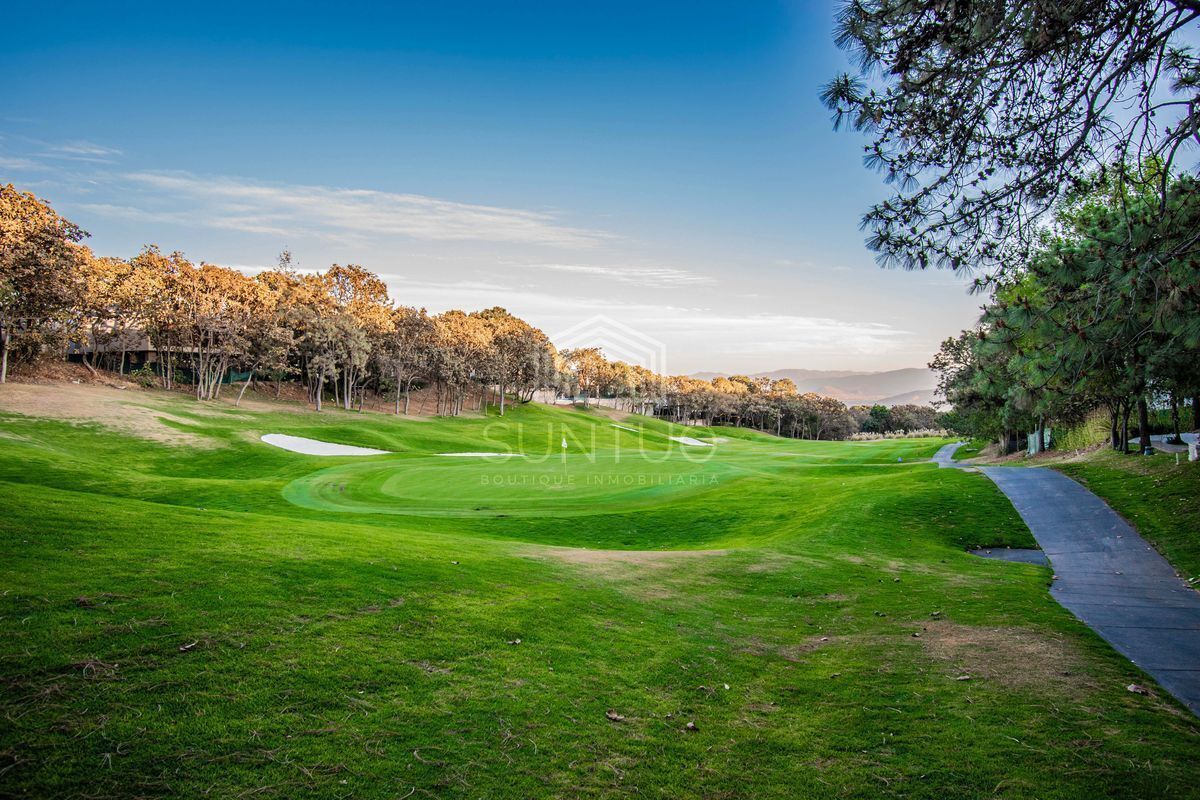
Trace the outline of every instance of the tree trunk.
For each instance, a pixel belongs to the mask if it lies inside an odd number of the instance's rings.
[[[1200,430],[1200,394],[1192,396],[1192,419],[1191,430]]]
[[[218,364],[216,372],[214,376],[214,381],[213,388],[210,394],[210,399],[214,400],[219,399],[220,394],[223,383],[224,374],[229,368],[226,358],[224,356]]]
[[[1172,443],[1177,444],[1181,443],[1180,426],[1179,401],[1178,396],[1172,391],[1171,398],[1171,412],[1173,432],[1173,436]]]
[[[0,337],[0,384],[7,382],[8,352],[9,352],[10,334],[7,328]]]
[[[502,417],[505,412],[505,396],[506,384],[502,381],[499,385],[499,412]]]
[[[409,413],[410,394],[412,382],[411,377],[406,383],[404,393],[404,401],[403,412],[406,417]]]
[[[254,369],[251,369],[247,379],[240,391],[235,403],[235,407],[240,407],[240,403],[243,396],[253,379]]]
[[[1114,405],[1110,405],[1109,409],[1110,421],[1110,448],[1115,451],[1119,449],[1119,431],[1118,427],[1119,415],[1118,407]]]
[[[1035,453],[1040,453],[1045,451],[1045,417],[1039,417],[1036,433],[1037,440],[1035,446]]]
[[[1137,401],[1138,411],[1138,418],[1140,437],[1139,445],[1141,454],[1145,455],[1152,453],[1152,447],[1149,429],[1148,404],[1144,395],[1140,396]]]
[[[322,412],[322,400],[324,376],[324,370],[320,370],[317,375],[317,380],[316,389],[314,394],[315,398],[316,412]]]
[[[1128,455],[1129,429],[1129,419],[1131,412],[1131,407],[1128,401],[1123,401],[1122,410],[1121,452]]]

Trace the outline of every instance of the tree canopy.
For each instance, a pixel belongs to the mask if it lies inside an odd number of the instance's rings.
[[[1193,248],[1180,243],[1192,240],[1200,223],[1200,183],[1190,175],[1165,179],[1165,192],[1150,189],[1152,180],[1128,182],[1118,179],[1119,174],[1156,173],[1160,165],[1153,163],[1141,167],[1106,171],[1081,182],[1082,190],[1065,198],[1024,265],[999,279],[977,329],[946,341],[930,366],[941,373],[941,392],[984,434],[1042,426],[1047,418],[1070,422],[1099,407],[1109,410],[1112,445],[1127,448],[1129,415],[1137,409],[1141,450],[1149,447],[1148,406],[1160,399],[1177,407],[1181,399],[1200,395],[1200,376],[1194,369],[1200,350],[1200,258]]]
[[[1190,165],[1178,163],[1188,144],[1200,142],[1200,60],[1185,41],[1196,36],[1200,4],[1191,0],[1069,0],[1033,3],[1016,0],[846,0],[838,16],[837,43],[856,58],[859,73],[838,75],[821,94],[837,124],[847,123],[871,137],[864,161],[897,187],[895,194],[867,211],[862,222],[881,263],[919,270],[931,266],[1001,272],[1021,266],[1037,241],[1044,215],[1097,169],[1115,169],[1124,183],[1139,179],[1139,170],[1125,170],[1153,158],[1164,164],[1156,185],[1162,206],[1168,201],[1164,175]]]
[[[255,274],[202,262],[150,245],[130,259],[97,256],[77,243],[84,234],[41,201],[8,187],[1,198],[0,323],[6,347],[14,336],[21,341],[24,359],[42,353],[77,357],[93,372],[104,367],[124,373],[134,353],[142,354],[138,377],[167,389],[187,389],[199,400],[217,400],[236,373],[242,381],[238,402],[255,380],[274,380],[277,395],[284,380],[296,380],[318,412],[329,399],[346,410],[362,409],[367,397],[388,400],[396,414],[409,414],[413,385],[431,388],[437,414],[455,415],[492,404],[503,415],[510,400],[527,403],[540,391],[589,403],[600,399],[634,412],[664,416],[678,422],[746,426],[794,438],[831,439],[933,429],[940,420],[930,407],[849,409],[839,400],[799,391],[793,381],[736,375],[707,381],[688,376],[658,374],[645,367],[607,358],[598,346],[558,351],[544,332],[500,306],[471,312],[453,309],[437,314],[395,303],[381,277],[357,264],[334,264],[322,271],[298,271],[290,252],[281,253],[277,266]]]

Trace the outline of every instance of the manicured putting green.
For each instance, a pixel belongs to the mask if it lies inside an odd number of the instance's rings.
[[[718,446],[691,446],[691,430],[650,420],[650,430],[598,425],[581,415],[568,425],[528,425],[491,423],[486,448],[507,447],[509,456],[479,457],[485,448],[459,454],[472,457],[450,458],[451,452],[409,452],[386,458],[374,457],[325,468],[289,482],[281,492],[286,500],[306,509],[352,513],[460,517],[531,517],[603,515],[650,508],[729,489],[749,477],[776,479],[795,468],[857,465],[900,466],[899,459],[926,459],[939,444],[937,440],[902,440],[849,448],[844,443],[787,441],[756,435],[739,439],[726,437]],[[559,441],[568,441],[570,449],[559,449]]]
[[[364,461],[331,467],[292,481],[282,490],[286,500],[305,508],[359,513],[448,516],[572,516],[617,513],[629,509],[646,508],[729,485],[749,472],[734,459],[702,459],[671,451],[642,454],[613,454],[461,459],[426,456]]]

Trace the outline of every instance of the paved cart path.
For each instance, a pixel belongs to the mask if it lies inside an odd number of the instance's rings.
[[[1092,492],[1061,473],[1041,467],[979,467],[1008,497],[1045,552],[1057,577],[1050,590],[1053,597],[1192,710],[1200,716],[1200,594],[1189,587],[1168,563],[1134,529]],[[951,457],[958,445],[948,445],[934,457],[941,467],[955,466]]]

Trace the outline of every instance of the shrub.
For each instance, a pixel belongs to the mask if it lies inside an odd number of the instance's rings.
[[[890,431],[882,433],[865,431],[853,434],[848,439],[852,441],[870,441],[886,439],[925,438],[937,437],[942,438],[950,436],[948,431],[938,428],[925,428],[906,431]]]

